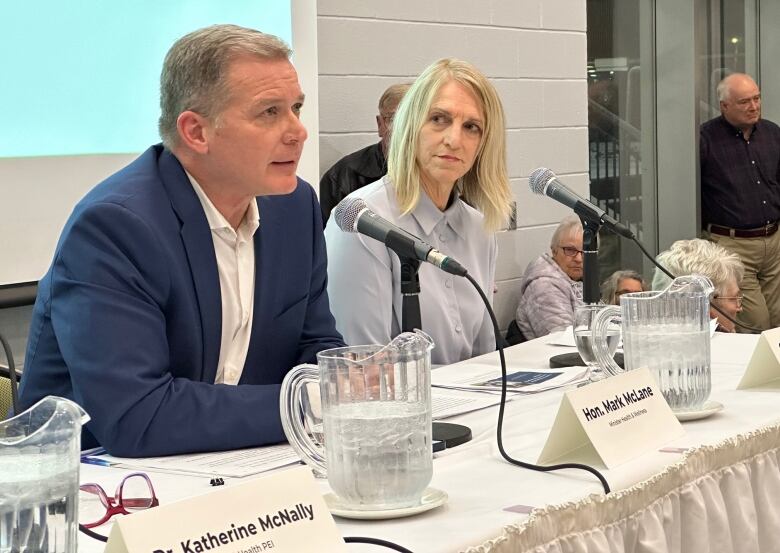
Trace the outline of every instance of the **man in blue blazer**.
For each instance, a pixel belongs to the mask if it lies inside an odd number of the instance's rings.
[[[344,345],[330,312],[326,288],[326,256],[319,205],[311,187],[295,176],[306,132],[298,117],[304,99],[286,46],[275,37],[229,24],[197,30],[176,42],[167,55],[162,72],[160,129],[164,145],[153,146],[128,166],[98,185],[76,206],[61,235],[51,267],[40,283],[31,328],[20,395],[23,408],[50,394],[74,399],[92,416],[83,434],[82,448],[101,445],[114,455],[135,457],[238,448],[284,441],[279,414],[279,386],[286,372],[296,364],[315,361],[317,351]]]

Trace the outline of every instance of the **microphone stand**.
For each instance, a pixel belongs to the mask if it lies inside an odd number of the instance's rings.
[[[586,304],[595,304],[600,302],[600,290],[598,256],[598,233],[600,226],[599,222],[581,217],[583,229],[583,302]]]
[[[422,330],[422,326],[419,296],[421,290],[418,271],[420,266],[420,261],[415,258],[411,258],[399,255],[401,270],[402,311],[401,315],[402,323],[401,332],[412,332],[416,329]],[[472,436],[471,429],[465,426],[451,423],[437,422],[432,422],[432,438],[434,442],[442,442],[445,448],[451,448],[471,440]]]
[[[403,257],[399,256],[401,264],[401,282],[402,304],[402,332],[414,332],[415,329],[422,329],[422,325],[419,300],[420,286],[418,271],[420,266],[420,261],[414,258]]]

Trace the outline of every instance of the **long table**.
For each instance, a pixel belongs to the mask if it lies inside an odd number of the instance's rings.
[[[582,471],[568,470],[551,473],[538,473],[511,465],[502,458],[496,446],[496,426],[498,407],[493,407],[447,420],[469,426],[474,436],[470,442],[436,455],[431,486],[447,491],[450,499],[443,507],[409,518],[381,521],[360,521],[335,518],[343,536],[368,536],[393,541],[417,553],[454,552],[478,546],[501,535],[505,527],[521,522],[532,508],[581,500],[592,494],[602,494],[601,486],[594,477]],[[712,400],[723,403],[724,410],[706,419],[684,423],[686,434],[658,451],[652,451],[635,460],[602,472],[615,492],[628,488],[651,477],[681,459],[682,450],[696,446],[717,444],[726,438],[758,429],[777,421],[777,392],[763,390],[737,391],[736,387],[757,341],[758,336],[717,334],[712,340]],[[517,398],[507,404],[503,435],[505,448],[513,457],[534,462],[543,447],[565,390],[559,389]],[[152,478],[162,504],[212,491],[207,478],[153,473]],[[507,362],[510,367],[547,368],[549,356],[575,350],[548,344],[545,337],[506,349]],[[97,482],[111,490],[127,471],[117,468],[82,465],[81,482]],[[101,543],[80,535],[79,552],[102,551]],[[498,354],[494,352],[450,367],[473,363],[499,365]],[[376,553],[380,548],[355,544],[349,546],[349,551]],[[321,481],[323,494],[328,491],[327,482]]]

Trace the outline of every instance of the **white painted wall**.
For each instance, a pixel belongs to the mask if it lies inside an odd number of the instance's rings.
[[[473,63],[492,79],[502,98],[507,116],[509,173],[518,209],[518,229],[499,233],[498,291],[494,302],[499,322],[505,328],[515,312],[519,279],[529,262],[548,248],[550,236],[558,221],[570,211],[547,198],[530,194],[527,177],[534,168],[546,165],[560,176],[561,180],[584,196],[588,191],[586,56],[586,1],[582,0],[399,0],[388,2],[359,0],[318,0],[320,163],[321,173],[346,154],[378,140],[375,130],[376,103],[383,90],[391,83],[413,80],[422,69],[440,57],[460,57]]]

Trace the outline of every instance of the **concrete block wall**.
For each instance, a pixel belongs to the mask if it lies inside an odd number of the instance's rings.
[[[552,169],[564,182],[582,195],[588,194],[586,47],[586,0],[397,0],[393,3],[362,0],[318,0],[320,167],[321,174],[345,154],[377,141],[374,117],[379,96],[389,84],[413,80],[422,69],[440,57],[458,57],[470,61],[492,79],[501,96],[507,116],[508,166],[518,214],[518,229],[499,233],[499,258],[494,303],[500,324],[505,328],[511,319],[517,302],[519,281],[529,261],[547,250],[554,226],[571,211],[546,197],[535,196],[528,190],[528,175],[539,165]]]

